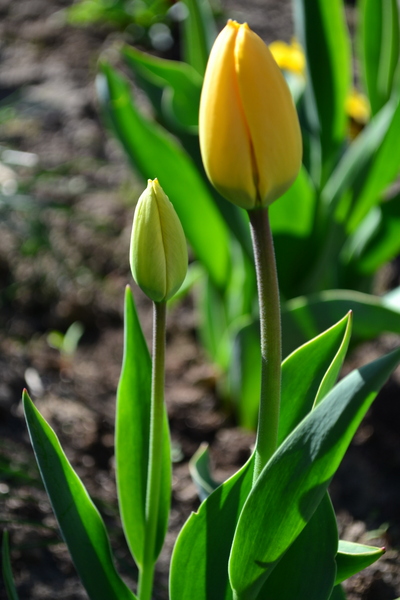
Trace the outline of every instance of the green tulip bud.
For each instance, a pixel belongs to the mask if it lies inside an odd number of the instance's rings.
[[[148,297],[155,302],[162,302],[167,300],[175,294],[182,284],[187,272],[188,257],[186,242],[182,226],[173,206],[157,180],[148,180],[147,188],[140,197],[136,209],[133,222],[130,252],[130,263],[133,276],[137,284]]]

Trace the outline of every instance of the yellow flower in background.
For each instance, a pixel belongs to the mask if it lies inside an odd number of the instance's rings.
[[[286,70],[301,76],[305,78],[306,62],[304,52],[302,47],[295,38],[292,38],[291,43],[288,44],[280,40],[275,41],[270,44],[269,48],[274,58],[278,65],[282,70]]]
[[[140,197],[136,208],[133,222],[130,252],[130,263],[133,276],[137,284],[148,297],[156,302],[166,301],[174,295],[181,286],[186,275],[188,262],[187,246],[182,226],[173,206],[157,180],[148,180],[147,188]]]
[[[206,172],[211,182],[222,195],[232,202],[248,210],[269,205],[283,194],[295,180],[301,164],[302,150],[301,134],[296,109],[284,77],[264,42],[245,24],[228,21],[227,25],[217,38],[212,49],[206,71],[200,103],[199,132],[202,157]]]
[[[362,124],[366,124],[369,120],[370,116],[370,106],[367,97],[363,94],[354,89],[347,96],[345,109],[347,114],[355,121]]]

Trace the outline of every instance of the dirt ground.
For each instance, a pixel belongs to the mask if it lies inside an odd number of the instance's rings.
[[[61,539],[37,470],[23,418],[20,401],[22,388],[27,386],[37,406],[54,427],[67,454],[106,521],[119,569],[134,590],[136,572],[121,531],[116,500],[113,453],[115,395],[122,357],[123,297],[125,284],[132,282],[127,261],[133,206],[144,185],[132,173],[120,148],[101,123],[94,85],[98,57],[125,35],[105,25],[79,29],[64,24],[62,11],[71,0],[0,0],[0,160],[9,149],[30,153],[0,171],[0,316],[0,522],[10,530],[13,569],[20,600],[80,600],[86,598]],[[393,600],[400,595],[400,379],[397,375],[386,386],[360,428],[330,488],[343,538],[387,546],[386,555],[376,564],[347,582],[348,600]],[[223,411],[217,395],[218,372],[207,359],[197,340],[198,315],[191,295],[169,313],[166,394],[174,451],[173,500],[169,532],[157,570],[154,598],[167,599],[168,563],[174,540],[185,519],[198,505],[196,490],[189,476],[188,461],[202,441],[210,442],[215,478],[222,480],[242,465],[249,455],[254,435],[239,429]],[[226,0],[227,15],[247,22],[268,42],[278,38],[290,40],[292,28],[290,1],[254,0],[244,3]],[[48,333],[55,330],[63,332],[76,320],[83,324],[84,334],[73,356],[65,356],[48,344]],[[355,350],[346,364],[345,371],[365,363],[399,344],[395,336],[386,336]],[[134,292],[146,336],[151,339],[151,305],[135,287]],[[0,588],[0,599],[6,599],[4,588]]]

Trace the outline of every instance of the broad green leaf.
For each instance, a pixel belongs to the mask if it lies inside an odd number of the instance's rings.
[[[102,106],[112,125],[117,137],[123,146],[132,163],[145,179],[158,177],[160,183],[174,205],[189,241],[197,257],[203,264],[217,286],[223,287],[229,275],[230,258],[229,253],[229,232],[212,199],[203,180],[189,157],[175,139],[157,124],[144,117],[137,109],[131,98],[128,82],[109,65],[102,63],[102,74],[98,76],[98,91]]]
[[[375,209],[378,211],[378,223],[371,235],[362,248],[360,254],[357,258],[356,267],[362,274],[371,275],[375,273],[381,266],[395,258],[400,252],[400,195],[386,202],[381,203],[380,207]]]
[[[315,191],[306,169],[302,167],[294,183],[284,195],[280,197],[279,202],[273,203],[269,209],[271,227],[273,234],[284,233],[292,235],[301,238],[309,236],[314,222],[314,216],[316,200]]]
[[[214,480],[210,472],[210,466],[208,448],[208,444],[201,444],[189,463],[189,468],[192,479],[196,486],[201,501],[205,500],[220,484]]]
[[[310,412],[316,402],[324,397],[335,384],[349,342],[351,331],[351,314],[347,314],[338,323],[296,350],[285,359],[282,365],[282,378],[281,407],[278,438],[278,444],[281,444],[306,415]]]
[[[346,596],[344,591],[341,585],[336,585],[333,589],[330,597],[329,600],[346,600]]]
[[[9,545],[9,538],[8,531],[4,529],[2,540],[2,572],[4,584],[8,600],[19,600],[19,598],[16,590],[12,572],[10,556]]]
[[[397,0],[361,0],[359,7],[357,42],[357,47],[361,65],[361,71],[368,94],[373,115],[378,112],[390,97],[395,69],[399,58],[399,18]]]
[[[328,495],[326,493],[307,525],[289,548],[271,574],[257,596],[257,600],[277,599],[282,600],[329,600],[335,580],[336,568],[335,560],[338,544],[338,535],[335,515]]]
[[[381,145],[390,126],[397,106],[397,102],[394,98],[377,114],[357,137],[343,156],[331,175],[322,192],[321,199],[324,205],[332,209],[337,207],[344,194],[354,185],[357,180],[363,176],[377,151]]]
[[[340,583],[349,577],[357,573],[372,564],[382,556],[385,552],[385,548],[381,548],[340,540],[336,560],[337,565],[336,584]]]
[[[320,293],[296,298],[285,303],[282,312],[283,346],[283,355],[286,356],[296,348],[326,329],[341,318],[343,314],[351,310],[353,314],[353,336],[358,340],[366,340],[374,338],[384,332],[400,333],[400,305],[398,309],[387,303],[384,298],[349,290],[330,290]]]
[[[357,428],[380,388],[400,361],[400,348],[395,351],[353,372],[340,382],[297,427],[276,451],[261,473],[244,505],[237,525],[229,562],[229,578],[237,600],[256,598],[262,586],[281,558],[309,521],[319,504]]]
[[[294,3],[297,35],[305,50],[307,66],[308,81],[311,88],[309,100],[314,99],[317,116],[317,121],[314,126],[321,138],[323,157],[328,158],[335,154],[346,136],[347,119],[345,111],[345,102],[350,86],[350,72],[351,62],[350,43],[345,18],[342,0],[299,0]]]
[[[151,382],[151,359],[138,319],[131,290],[127,287],[125,297],[125,315],[124,354],[121,374],[117,394],[115,455],[118,496],[122,522],[126,538],[131,552],[138,566],[142,566],[144,543],[146,495],[149,449]],[[162,474],[155,553],[154,560],[160,554],[168,524],[171,490],[171,454],[168,423],[165,413],[163,439],[163,455]]]
[[[123,46],[122,55],[134,72],[158,87],[164,89],[161,106],[165,115],[176,125],[196,131],[198,124],[198,117],[202,78],[194,68],[183,62],[168,60],[144,53],[130,46]]]
[[[400,157],[399,153],[392,150],[397,147],[400,129],[400,99],[397,99],[397,105],[389,126],[381,145],[375,155],[372,163],[365,178],[363,186],[360,193],[355,200],[348,225],[348,230],[352,233],[371,208],[380,202],[383,193],[386,189],[396,178],[400,171]]]
[[[170,585],[170,600],[232,600],[232,593],[228,578],[228,560],[237,520],[246,498],[251,488],[253,473],[253,456],[239,471],[215,490],[200,506],[196,513],[192,513],[179,534],[174,549],[171,562]]]
[[[217,33],[209,0],[183,0],[188,10],[188,14],[186,18],[183,22],[183,29],[182,33],[183,41],[183,56],[185,61],[190,65],[197,70],[200,75],[204,75],[210,51]]]
[[[31,441],[44,484],[58,522],[63,538],[66,543],[79,576],[91,600],[132,600],[136,598],[117,573],[114,565],[109,542],[103,520],[78,476],[72,468],[60,445],[58,438],[36,408],[25,391],[23,397],[23,407]]]
[[[385,306],[392,309],[396,311],[400,311],[400,286],[396,288],[395,288],[389,292],[388,292],[383,296],[382,297],[382,301]]]

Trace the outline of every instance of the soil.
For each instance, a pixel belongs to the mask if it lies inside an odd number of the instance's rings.
[[[99,54],[113,51],[114,43],[126,35],[102,24],[79,29],[65,24],[62,12],[71,0],[0,0],[0,155],[4,161],[10,149],[30,154],[8,156],[8,164],[0,169],[0,308],[0,467],[1,523],[10,531],[13,569],[20,600],[80,600],[86,597],[60,536],[34,460],[19,400],[23,388],[27,386],[38,408],[54,427],[67,454],[106,521],[119,571],[134,590],[137,574],[122,534],[117,508],[113,453],[115,396],[122,356],[124,286],[131,281],[127,257],[134,204],[144,184],[134,176],[119,146],[106,131],[100,119],[94,84]],[[169,533],[157,569],[154,599],[167,599],[168,562],[175,537],[188,515],[200,504],[188,470],[188,461],[202,441],[209,442],[215,478],[222,480],[239,468],[248,457],[255,434],[238,429],[222,408],[217,394],[218,372],[207,359],[197,339],[198,315],[191,295],[169,313],[166,394],[174,451],[173,499]],[[330,488],[342,538],[387,546],[383,559],[346,583],[349,600],[393,600],[400,595],[400,405],[398,401],[400,380],[398,374],[387,384],[361,426]],[[245,3],[233,1],[224,3],[228,16],[247,21],[268,42],[278,38],[289,40],[292,32],[290,2],[254,0]],[[388,351],[400,341],[394,336],[385,336],[354,351],[346,364],[345,372]],[[65,332],[77,320],[83,325],[83,336],[72,356],[50,347],[47,335],[53,331]],[[135,286],[134,293],[146,337],[151,340],[151,305]],[[0,599],[6,598],[4,589],[0,588]]]

